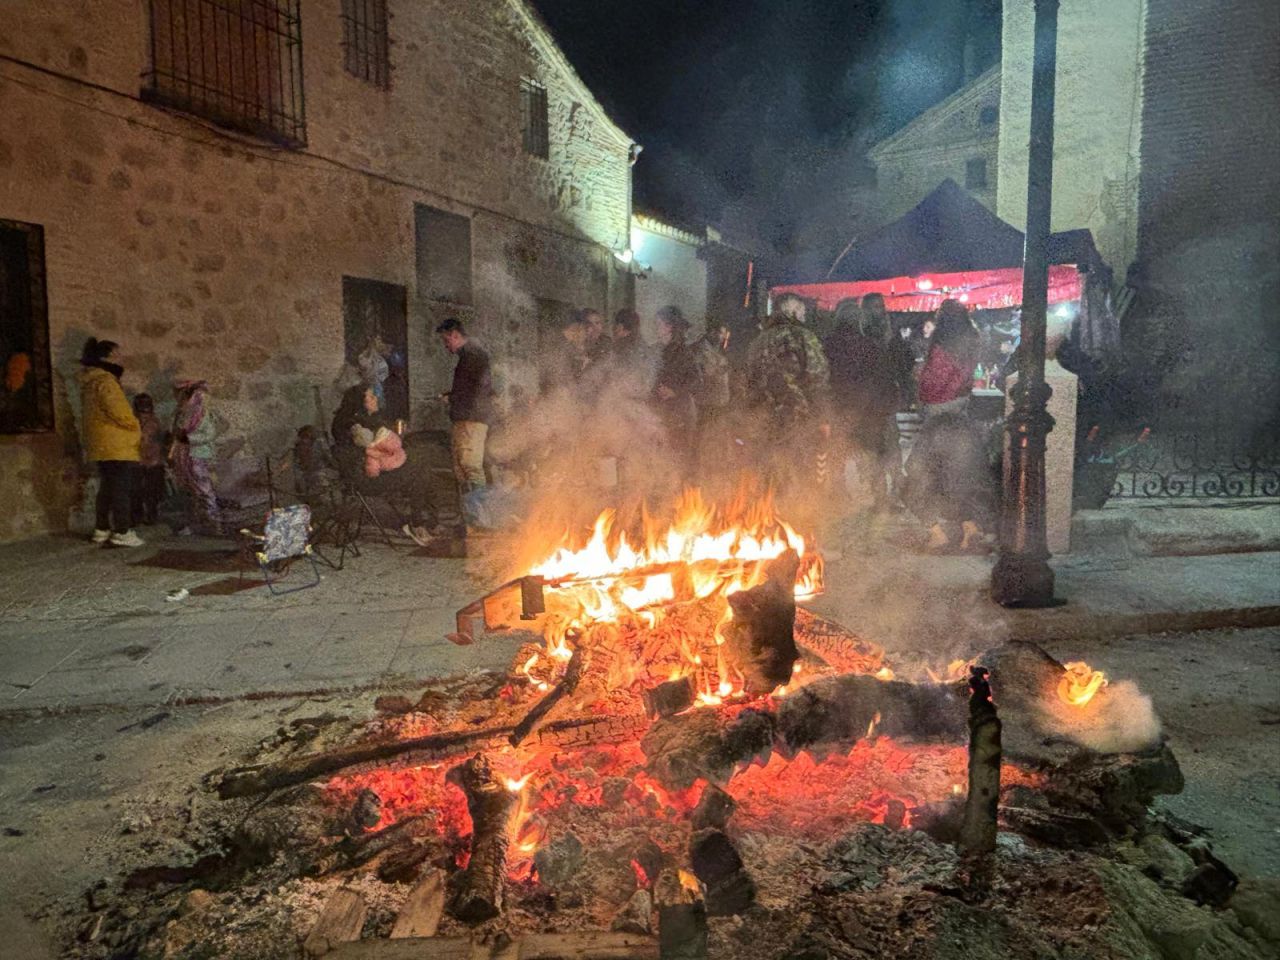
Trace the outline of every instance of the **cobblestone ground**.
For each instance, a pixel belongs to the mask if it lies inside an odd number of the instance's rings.
[[[457,609],[494,582],[498,569],[486,561],[436,559],[415,555],[413,546],[370,545],[337,572],[321,566],[322,580],[316,588],[276,597],[261,587],[217,596],[195,593],[178,603],[167,600],[169,591],[226,586],[238,576],[222,542],[158,538],[142,550],[105,550],[71,538],[53,538],[0,548],[0,709],[55,708],[170,702],[188,698],[225,698],[268,692],[291,692],[375,684],[394,687],[432,676],[506,665],[513,645],[496,639],[463,648],[446,641]],[[187,559],[209,557],[217,572],[166,569],[150,565],[161,551]]]

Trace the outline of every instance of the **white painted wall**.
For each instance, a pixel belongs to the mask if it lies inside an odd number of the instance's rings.
[[[707,281],[706,262],[698,257],[698,247],[694,244],[640,227],[632,224],[631,241],[635,262],[648,269],[646,275],[637,277],[635,285],[636,308],[642,319],[642,334],[648,342],[656,340],[654,317],[658,309],[668,305],[677,305],[693,325],[691,336],[700,335],[706,311]]]

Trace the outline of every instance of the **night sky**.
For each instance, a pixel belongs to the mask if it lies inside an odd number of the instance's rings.
[[[636,172],[636,206],[694,223],[703,220],[746,229],[784,251],[803,218],[830,204],[830,185],[858,177],[856,158],[867,144],[895,129],[961,84],[963,40],[972,31],[986,63],[998,53],[999,0],[540,0],[533,0],[573,64],[618,122],[645,147]]]

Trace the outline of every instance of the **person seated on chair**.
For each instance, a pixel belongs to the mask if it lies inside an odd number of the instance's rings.
[[[376,394],[363,383],[346,390],[332,421],[333,455],[341,477],[363,495],[407,500],[410,513],[400,529],[415,542],[426,543],[429,537],[423,515],[433,511],[429,499],[429,486],[419,470],[409,461],[400,438],[393,428],[393,422],[382,410]]]

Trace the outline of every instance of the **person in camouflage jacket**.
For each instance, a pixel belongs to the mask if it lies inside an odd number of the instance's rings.
[[[764,328],[750,345],[747,358],[748,401],[769,416],[775,429],[784,431],[825,421],[825,404],[829,381],[829,366],[821,342],[804,324],[805,304],[799,297],[784,295],[777,303]]]

